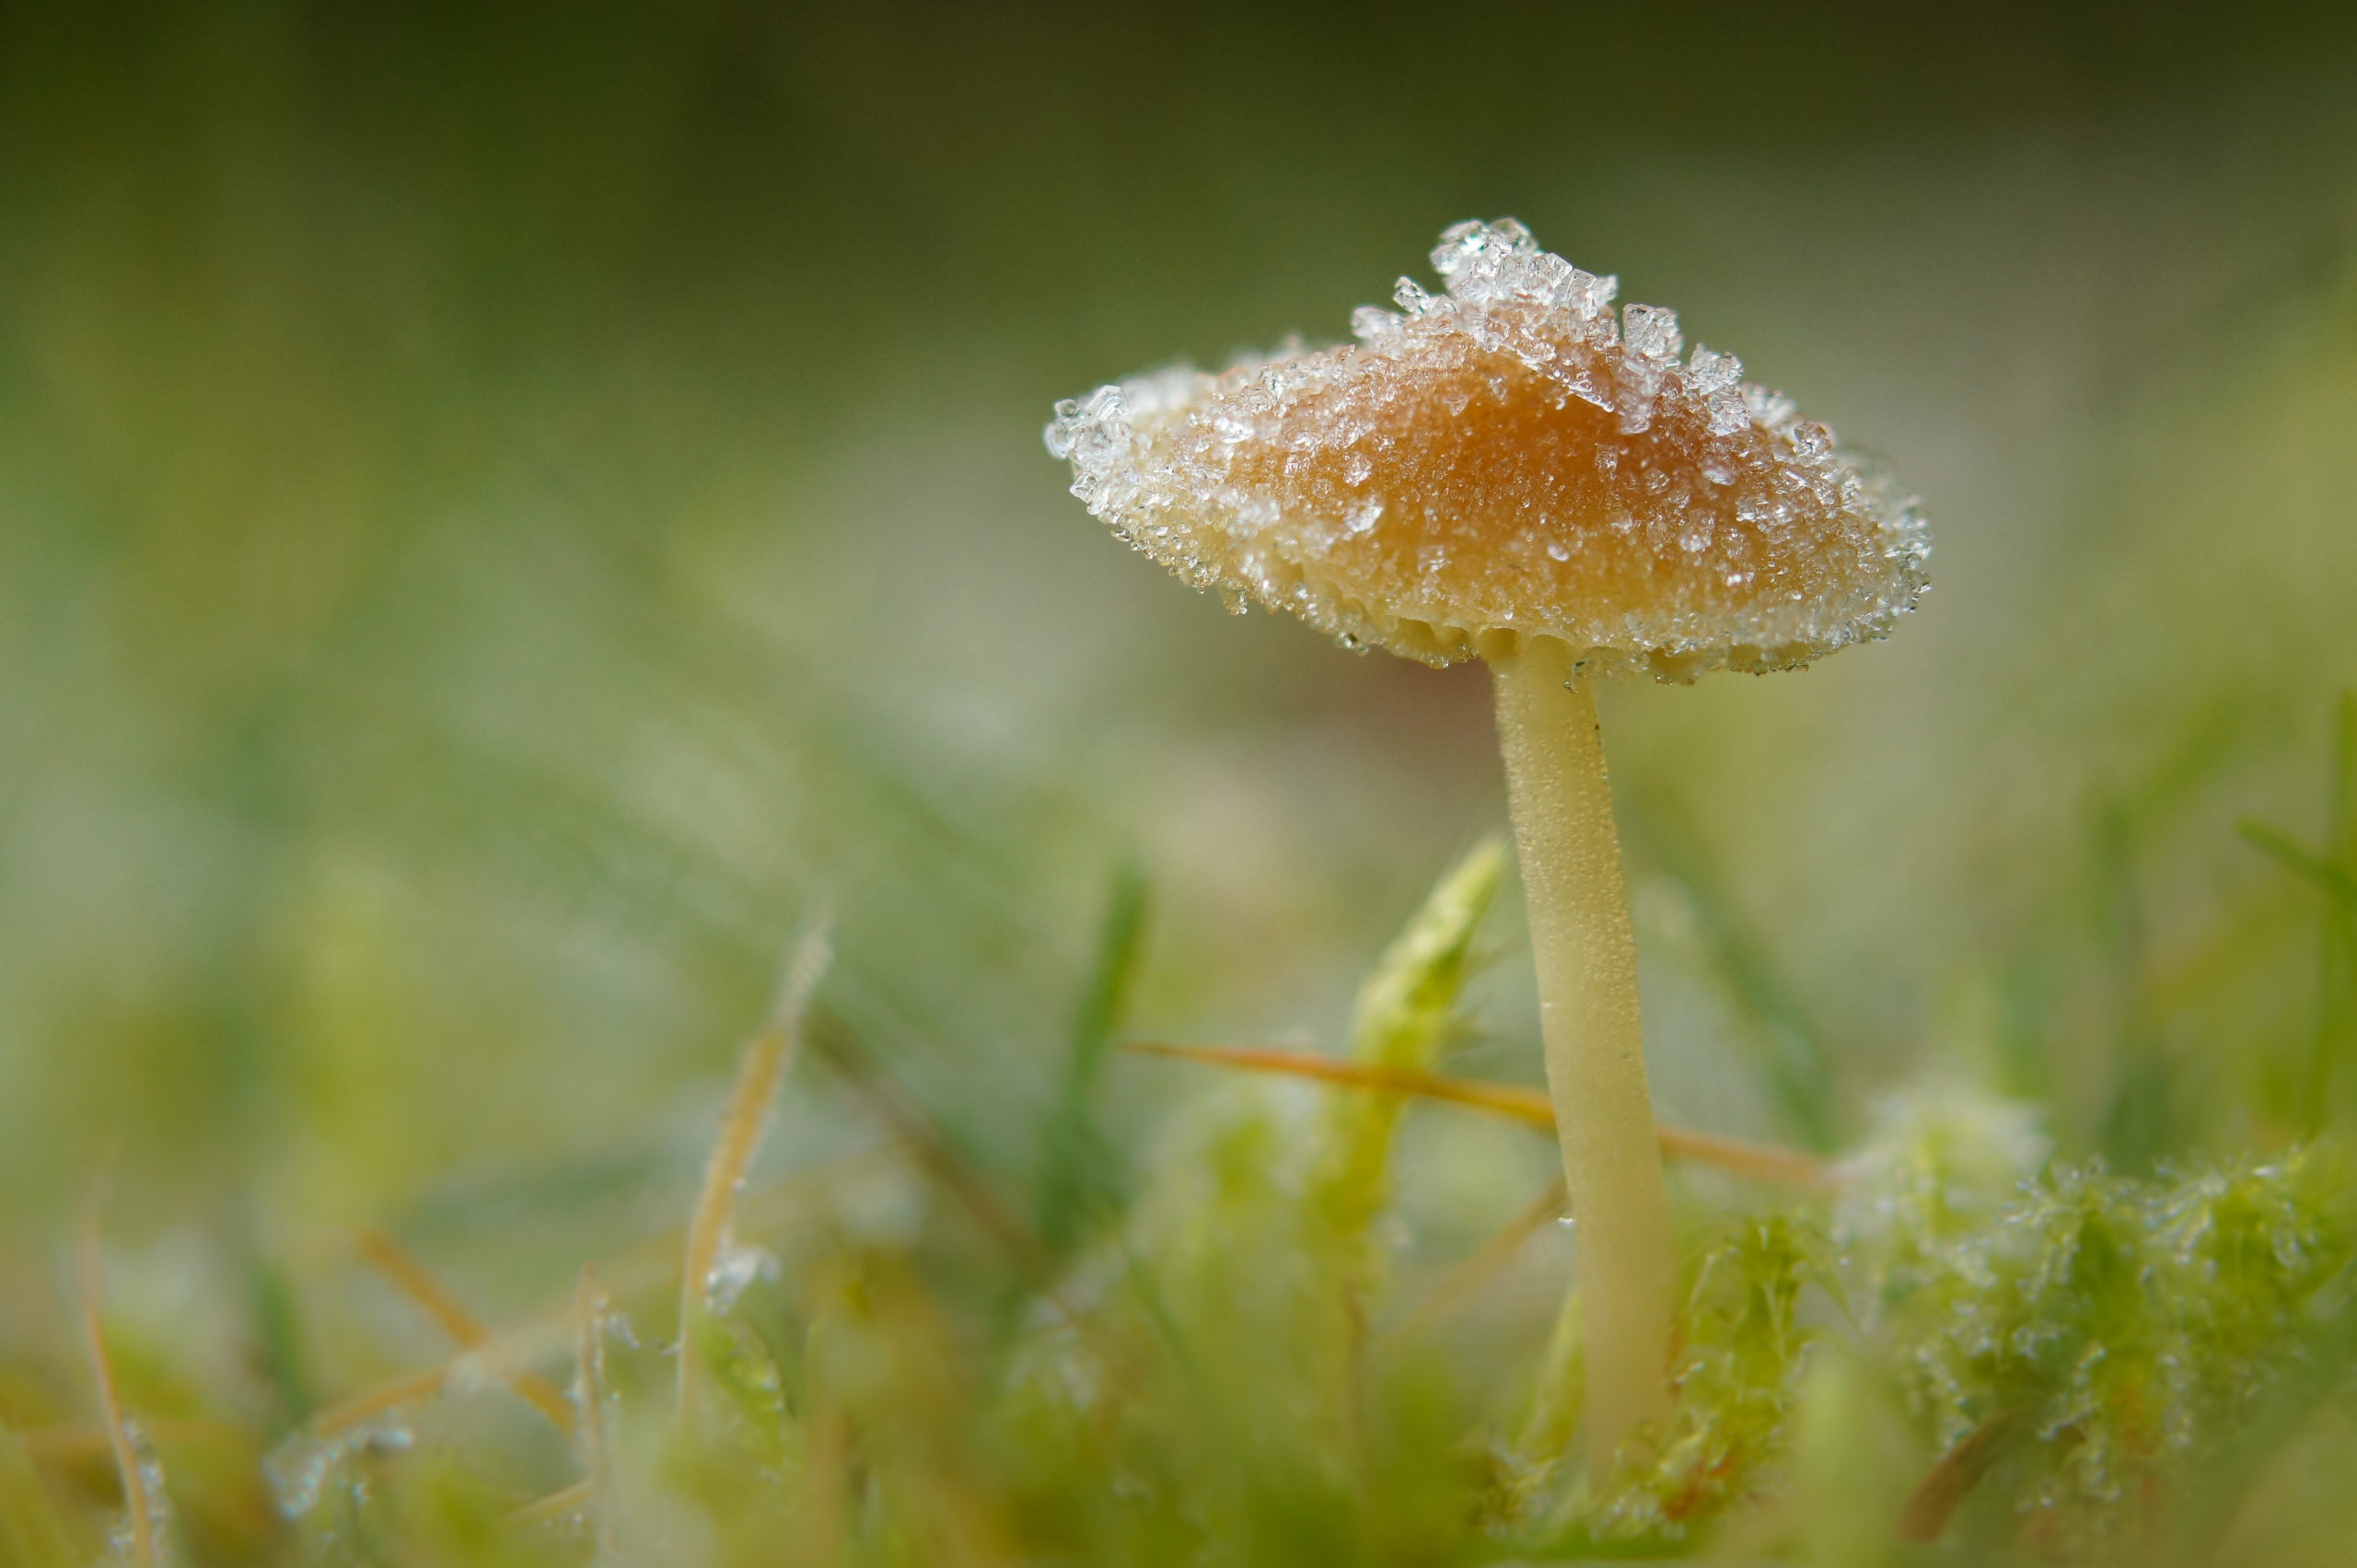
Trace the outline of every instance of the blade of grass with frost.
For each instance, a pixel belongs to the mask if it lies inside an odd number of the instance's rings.
[[[1038,1225],[1040,1239],[1051,1257],[1063,1253],[1085,1217],[1084,1210],[1109,1175],[1100,1168],[1109,1153],[1095,1126],[1089,1103],[1112,1037],[1121,1018],[1142,952],[1148,891],[1144,876],[1134,865],[1124,863],[1115,872],[1092,969],[1073,1021],[1065,1068],[1045,1132]]]
[[[80,1259],[81,1327],[103,1422],[127,1514],[129,1555],[137,1568],[160,1568],[164,1551],[163,1538],[169,1522],[169,1502],[164,1492],[160,1467],[123,1411],[101,1320],[104,1283],[98,1219],[106,1184],[102,1174],[85,1216]]]
[[[584,1481],[599,1560],[611,1560],[619,1551],[621,1516],[611,1459],[608,1418],[610,1397],[606,1367],[606,1339],[609,1318],[608,1302],[592,1268],[585,1264],[578,1277],[575,1300],[575,1377],[572,1392],[574,1441],[585,1473]]]
[[[1396,1071],[1429,1072],[1459,1028],[1457,1006],[1473,967],[1472,941],[1501,885],[1507,858],[1504,842],[1490,839],[1468,853],[1444,877],[1360,989],[1352,1028],[1350,1058],[1356,1064]],[[1364,1093],[1340,1095],[1329,1107],[1308,1195],[1311,1211],[1338,1242],[1353,1246],[1382,1206],[1392,1134],[1402,1108],[1396,1097]]]
[[[1684,892],[1701,932],[1709,963],[1724,993],[1748,1022],[1762,1049],[1760,1067],[1791,1130],[1810,1150],[1826,1154],[1837,1145],[1833,1076],[1818,1030],[1779,972],[1758,932],[1743,920],[1717,871],[1675,799],[1658,793],[1633,819],[1637,837],[1650,855]]]
[[[691,1222],[683,1260],[679,1317],[678,1408],[681,1420],[691,1419],[700,1365],[696,1333],[706,1319],[713,1274],[728,1245],[736,1202],[759,1148],[780,1082],[802,1035],[805,1012],[831,957],[827,923],[821,920],[796,946],[775,1005],[763,1028],[748,1043]]]

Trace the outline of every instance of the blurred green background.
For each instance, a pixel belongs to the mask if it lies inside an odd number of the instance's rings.
[[[1935,523],[1934,593],[1893,639],[1796,676],[1609,691],[1605,714],[1631,849],[1656,1076],[1668,1115],[1727,1132],[1782,1138],[1774,1063],[1827,1063],[1846,1109],[1928,1072],[2053,1097],[2064,1146],[2115,1156],[2285,1135],[2315,1033],[2314,895],[2233,832],[2246,813],[2318,838],[2331,697],[2357,664],[2357,14],[2345,6],[1423,7],[709,5],[21,6],[0,19],[0,1278],[28,1314],[103,1147],[120,1144],[115,1229],[302,1235],[375,1219],[501,1245],[574,1214],[680,1213],[735,1049],[763,1009],[789,935],[822,906],[840,923],[829,1002],[990,1169],[1027,1181],[1109,889],[1134,865],[1151,903],[1133,1037],[1332,1045],[1358,975],[1451,854],[1504,821],[1483,675],[1342,654],[1288,621],[1229,617],[1123,550],[1084,514],[1038,438],[1052,400],[1178,354],[1212,362],[1293,330],[1332,340],[1457,218],[1510,214],[1891,462]],[[1471,1073],[1536,1077],[1520,933],[1502,919]],[[1105,1081],[1109,1125],[1138,1137],[1201,1076],[1124,1060]],[[819,1081],[797,1090],[769,1158],[782,1169],[859,1143]],[[1440,1167],[1521,1200],[1547,1156],[1476,1128]]]

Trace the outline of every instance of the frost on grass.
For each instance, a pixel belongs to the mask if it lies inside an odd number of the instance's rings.
[[[1540,250],[1521,225],[1509,219],[1452,226],[1432,256],[1445,293],[1400,279],[1394,311],[1365,306],[1352,318],[1356,343],[1314,352],[1296,343],[1212,376],[1180,366],[1059,403],[1045,442],[1074,472],[1074,493],[1117,534],[1191,584],[1291,611],[1352,646],[1377,645],[1436,665],[1471,656],[1483,633],[1548,633],[1586,652],[1592,668],[1689,679],[1708,668],[1786,668],[1887,631],[1925,589],[1929,534],[1912,502],[1780,395],[1742,380],[1738,360],[1698,344],[1687,354],[1675,312],[1645,305],[1609,309],[1616,285]]]
[[[248,1557],[214,1551],[197,1527],[219,1516],[220,1493],[182,1482],[190,1559],[298,1562],[671,1561],[768,1562],[784,1539],[813,1562],[1535,1562],[1674,1554],[1762,1561],[1800,1541],[1816,1562],[1876,1562],[1942,1453],[1984,1452],[1936,1520],[1959,1562],[2115,1562],[2167,1546],[2216,1499],[2270,1542],[2347,1539],[2357,1202],[2334,1144],[2223,1159],[2134,1180],[2056,1157],[2036,1110],[1950,1083],[1890,1100],[1840,1167],[1836,1191],[1792,1204],[1765,1189],[1748,1214],[1686,1212],[1687,1268],[1671,1412],[1603,1476],[1582,1470],[1577,1293],[1535,1256],[1520,1298],[1424,1312],[1434,1258],[1399,1247],[1397,1130],[1418,1104],[1353,1087],[1237,1077],[1171,1119],[1127,1209],[1052,1276],[994,1266],[979,1230],[935,1254],[828,1219],[772,1256],[745,1243],[716,1254],[723,1289],[703,1291],[679,1353],[696,1356],[706,1395],[692,1423],[678,1418],[663,1347],[633,1344],[585,1275],[572,1302],[575,1466],[524,1508],[508,1475],[536,1473],[520,1451],[474,1473],[493,1431],[435,1415],[434,1442],[417,1442],[408,1409],[284,1444],[265,1463],[284,1515]],[[1483,845],[1447,874],[1361,987],[1348,1051],[1365,1063],[1429,1067],[1473,1024],[1463,1009],[1500,854]],[[6,1529],[51,1507],[26,1451],[0,1431],[0,1562],[70,1560],[8,1554]],[[457,1405],[505,1381],[474,1355],[432,1396]],[[115,1517],[110,1493],[78,1514],[92,1560]],[[617,1285],[653,1306],[678,1283],[659,1274]],[[2182,1561],[2338,1561],[2289,1551]]]
[[[176,1559],[173,1509],[161,1461],[143,1423],[126,1419],[122,1429],[139,1481],[128,1502],[141,1513],[136,1521],[127,1515],[110,1535],[110,1560],[132,1564],[134,1568],[170,1568]]]
[[[292,1521],[310,1514],[332,1485],[359,1483],[353,1466],[369,1453],[404,1453],[415,1444],[415,1431],[406,1411],[393,1411],[345,1426],[331,1434],[295,1433],[264,1457],[262,1469],[279,1513]]]

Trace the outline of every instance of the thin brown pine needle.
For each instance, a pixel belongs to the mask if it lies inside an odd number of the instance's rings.
[[[103,1172],[95,1185],[85,1218],[81,1245],[81,1324],[96,1385],[103,1426],[118,1474],[128,1516],[131,1556],[137,1568],[159,1568],[159,1548],[156,1534],[157,1499],[150,1495],[149,1477],[142,1464],[123,1412],[102,1327],[103,1271],[99,1241],[99,1216],[107,1181]]]
[[[372,1227],[361,1233],[357,1242],[362,1255],[384,1276],[436,1322],[447,1336],[468,1352],[482,1352],[494,1348],[497,1337],[419,1261],[384,1231]],[[515,1393],[561,1430],[570,1430],[573,1412],[563,1393],[545,1378],[528,1369],[498,1370],[498,1375]]]
[[[1346,1062],[1304,1052],[1252,1048],[1184,1046],[1155,1042],[1129,1042],[1129,1051],[1249,1071],[1276,1074],[1461,1105],[1552,1131],[1555,1122],[1551,1101],[1544,1090],[1456,1077],[1418,1070]],[[1813,1191],[1829,1191],[1835,1180],[1825,1164],[1799,1151],[1661,1125],[1656,1134],[1664,1156]]]
[[[797,944],[776,1003],[762,1028],[748,1042],[688,1230],[680,1290],[678,1408],[683,1419],[691,1411],[701,1362],[692,1343],[692,1330],[703,1314],[708,1281],[728,1243],[736,1204],[760,1145],[778,1087],[803,1033],[804,1014],[831,956],[823,921]]]

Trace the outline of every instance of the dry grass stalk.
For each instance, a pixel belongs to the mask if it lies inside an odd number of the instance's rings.
[[[417,1260],[382,1230],[371,1227],[362,1233],[357,1242],[363,1256],[392,1283],[431,1317],[448,1336],[469,1353],[484,1353],[496,1348],[496,1336]],[[545,1378],[528,1369],[494,1369],[507,1387],[561,1430],[570,1430],[573,1412],[563,1393]]]
[[[160,1568],[160,1549],[156,1527],[158,1500],[150,1493],[150,1476],[142,1462],[122,1410],[102,1326],[103,1271],[99,1242],[99,1216],[106,1180],[101,1175],[86,1214],[81,1247],[81,1324],[94,1377],[108,1446],[117,1469],[128,1516],[131,1556],[137,1568]]]
[[[966,1209],[976,1223],[1036,1284],[1047,1279],[1051,1267],[1040,1242],[1025,1221],[972,1167],[931,1116],[866,1055],[854,1037],[838,1021],[821,1014],[811,1018],[810,1043],[863,1096],[927,1175]]]
[[[521,1506],[505,1517],[510,1525],[528,1526],[573,1516],[593,1504],[595,1489],[592,1481],[585,1480],[574,1483]]]
[[[389,1381],[360,1392],[319,1411],[308,1424],[308,1432],[317,1436],[329,1436],[366,1421],[377,1415],[435,1394],[459,1372],[464,1356],[443,1365]]]
[[[605,1371],[606,1298],[590,1266],[585,1265],[579,1275],[575,1298],[575,1330],[574,1434],[583,1467],[599,1558],[610,1561],[619,1550],[620,1513],[606,1423],[608,1388]]]
[[[1517,1214],[1458,1264],[1425,1295],[1403,1321],[1402,1331],[1413,1336],[1470,1296],[1498,1274],[1533,1235],[1562,1216],[1568,1200],[1564,1181],[1558,1175]]]
[[[1555,1123],[1551,1099],[1545,1090],[1478,1081],[1415,1070],[1345,1062],[1309,1053],[1265,1049],[1182,1046],[1155,1042],[1131,1042],[1125,1050],[1245,1070],[1303,1077],[1341,1086],[1455,1103],[1552,1131]],[[1666,1126],[1656,1126],[1657,1138],[1664,1156],[1810,1191],[1829,1191],[1837,1182],[1825,1163],[1794,1150]]]
[[[1898,1534],[1903,1543],[1926,1546],[1936,1544],[1960,1507],[2024,1428],[2020,1411],[2003,1411],[1982,1422],[1945,1454],[1910,1493],[1902,1510]]]
[[[764,1027],[748,1043],[689,1226],[680,1291],[678,1405],[683,1418],[692,1410],[700,1362],[690,1340],[703,1313],[710,1279],[729,1241],[736,1203],[760,1144],[777,1090],[802,1035],[805,1010],[831,957],[826,926],[822,922],[797,944],[776,1003]]]

